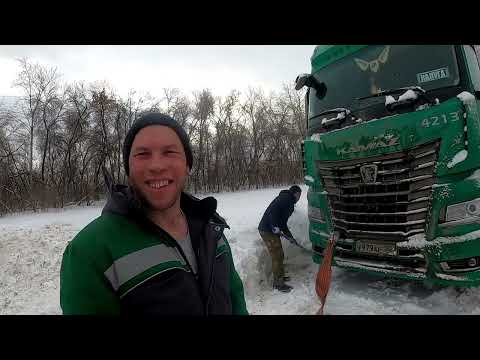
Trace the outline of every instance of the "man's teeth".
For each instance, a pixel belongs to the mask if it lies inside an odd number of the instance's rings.
[[[151,182],[150,181],[149,186],[153,188],[158,189],[164,186],[168,185],[169,181],[167,180],[163,180],[159,181]]]

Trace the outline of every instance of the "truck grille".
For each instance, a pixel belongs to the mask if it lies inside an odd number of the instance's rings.
[[[405,241],[409,236],[425,232],[427,214],[429,210],[432,191],[432,186],[435,182],[436,166],[440,142],[436,141],[404,151],[380,156],[353,160],[331,161],[317,161],[316,166],[323,183],[324,188],[327,192],[334,226],[345,237],[356,239],[363,239],[393,241]],[[359,169],[366,165],[375,168],[376,177],[368,176]]]

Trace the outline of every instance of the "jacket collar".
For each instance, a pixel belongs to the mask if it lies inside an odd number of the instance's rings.
[[[129,186],[117,184],[109,187],[109,198],[105,206],[102,211],[102,214],[109,213],[126,216],[144,216],[144,210],[140,202],[134,192]],[[182,191],[180,201],[180,206],[187,216],[196,217],[206,222],[210,221],[220,226],[229,228],[225,220],[216,212],[217,206],[217,200],[213,197],[207,197],[203,199],[199,199],[188,193]]]
[[[213,197],[207,197],[203,199],[199,199],[188,193],[182,192],[180,201],[182,210],[188,215],[200,218],[205,221],[211,221],[218,225],[225,226],[223,227],[229,228],[224,218],[223,218],[216,212],[217,206],[217,200]]]

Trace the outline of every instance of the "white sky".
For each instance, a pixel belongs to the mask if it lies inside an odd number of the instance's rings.
[[[266,92],[280,90],[283,83],[294,81],[298,74],[310,71],[310,59],[315,45],[154,45],[0,45],[0,96],[21,94],[19,89],[13,88],[12,84],[19,69],[15,58],[28,57],[35,62],[57,67],[66,82],[83,80],[87,83],[106,80],[124,97],[131,88],[141,92],[149,92],[152,96],[161,97],[163,88],[178,88],[185,93],[206,88],[211,89],[214,95],[225,95],[233,89],[246,90],[248,86],[264,88]]]

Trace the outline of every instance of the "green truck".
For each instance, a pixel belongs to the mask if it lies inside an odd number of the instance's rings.
[[[314,252],[313,260],[320,264],[327,242],[334,233],[337,239],[333,264],[339,267],[397,278],[422,281],[429,285],[477,286],[480,282],[480,81],[479,56],[474,45],[329,45],[316,47],[311,58],[311,73],[299,75],[296,80],[296,90],[306,87],[307,135],[303,142],[304,181],[308,188],[309,235]]]

